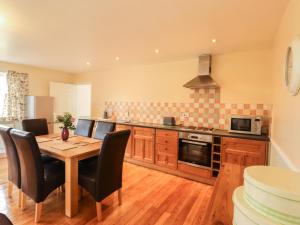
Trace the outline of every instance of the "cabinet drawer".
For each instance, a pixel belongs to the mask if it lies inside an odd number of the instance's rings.
[[[156,143],[161,144],[170,145],[176,147],[178,144],[178,133],[177,131],[159,130],[160,129],[156,130]]]
[[[159,152],[164,152],[170,154],[177,155],[178,150],[178,146],[176,145],[169,145],[161,144],[157,143],[156,146],[156,151]]]
[[[133,127],[133,131],[135,135],[140,135],[149,136],[153,136],[155,133],[155,129],[151,128],[137,127]]]
[[[177,138],[169,137],[156,136],[156,143],[161,144],[168,145],[177,146],[178,144],[178,140]]]
[[[223,138],[222,142],[222,146],[223,150],[230,149],[234,149],[238,151],[249,152],[265,152],[266,150],[266,143],[263,141],[249,140],[245,139],[233,138]]]
[[[156,155],[156,159],[155,161],[156,165],[162,166],[164,167],[176,169],[177,167],[177,156],[173,155],[165,154],[161,152],[157,152]]]
[[[132,127],[128,125],[117,124],[116,127],[116,131],[127,130],[131,130]]]
[[[207,169],[204,169],[188,165],[180,163],[178,163],[178,170],[182,171],[183,172],[191,174],[197,176],[205,178],[210,178],[211,176],[211,170]]]
[[[156,136],[163,137],[174,138],[175,140],[178,139],[178,132],[176,131],[165,130],[157,129],[156,132]]]

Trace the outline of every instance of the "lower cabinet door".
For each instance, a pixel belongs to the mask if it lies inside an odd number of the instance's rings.
[[[143,158],[144,145],[145,145],[144,139],[135,137],[134,137],[133,141],[134,139],[133,145],[134,145],[132,153],[132,158],[140,160],[143,160],[144,156]]]
[[[227,150],[224,150],[223,158],[223,162],[228,163],[237,164],[245,166],[262,165],[266,164],[265,163],[265,156],[259,153],[249,152],[238,151],[230,149],[225,149]]]
[[[265,164],[264,159],[260,154],[251,154],[247,153],[249,154],[245,154],[244,159],[244,165],[246,166],[259,165],[263,165]]]
[[[239,164],[245,166],[260,165],[264,165],[266,164],[266,160],[267,154],[266,156],[267,148],[267,142],[263,141],[251,140],[236,138],[231,138],[223,137],[222,140],[222,163],[226,163]]]
[[[132,154],[132,158],[146,162],[150,163],[154,163],[154,144],[155,146],[154,139],[154,133],[153,129],[149,129],[143,128],[144,129],[134,128],[133,143]]]
[[[143,160],[151,163],[154,163],[154,143],[152,139],[148,139],[144,140],[144,153]]]
[[[227,150],[223,150],[222,162],[225,163],[237,164],[242,165],[244,164],[244,154],[243,152],[230,149],[225,149]]]

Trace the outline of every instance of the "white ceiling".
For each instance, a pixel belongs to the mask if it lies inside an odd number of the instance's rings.
[[[195,57],[202,53],[212,53],[216,54],[249,49],[270,47],[275,32],[288,0],[105,0],[58,0],[0,0],[0,16],[4,16],[5,22],[0,27],[0,60],[10,62],[38,66],[75,73],[124,65],[156,63],[161,62]],[[216,38],[218,43],[212,44],[211,39]],[[159,54],[153,53],[156,48],[160,50]],[[119,61],[114,60],[116,56],[120,57]],[[91,62],[90,66],[85,65],[87,61]]]

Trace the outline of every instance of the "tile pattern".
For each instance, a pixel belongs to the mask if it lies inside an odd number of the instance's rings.
[[[124,120],[138,121],[141,122],[161,124],[164,116],[172,116],[176,118],[177,123],[182,124],[185,126],[197,126],[213,128],[228,129],[229,119],[230,115],[250,115],[263,116],[266,129],[270,126],[271,120],[272,105],[268,104],[242,104],[220,103],[220,89],[200,89],[194,91],[190,96],[191,98],[189,102],[184,103],[152,102],[113,102],[111,101],[105,102],[105,106],[108,111],[109,115],[115,115],[117,119]]]

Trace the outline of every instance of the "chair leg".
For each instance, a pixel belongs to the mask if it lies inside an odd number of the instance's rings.
[[[96,209],[98,222],[101,222],[102,218],[102,211],[101,202],[96,202]]]
[[[122,205],[122,191],[121,187],[118,191],[118,197],[119,205]]]
[[[18,206],[20,208],[21,208],[22,202],[22,191],[20,188],[18,192],[19,192]]]
[[[35,206],[35,223],[38,223],[40,220],[41,215],[42,211],[42,202],[38,202],[40,203],[36,203]]]
[[[24,210],[26,205],[26,196],[22,191],[21,196],[21,210]]]
[[[10,180],[8,183],[8,196],[11,197],[12,197],[13,185],[13,184]]]

